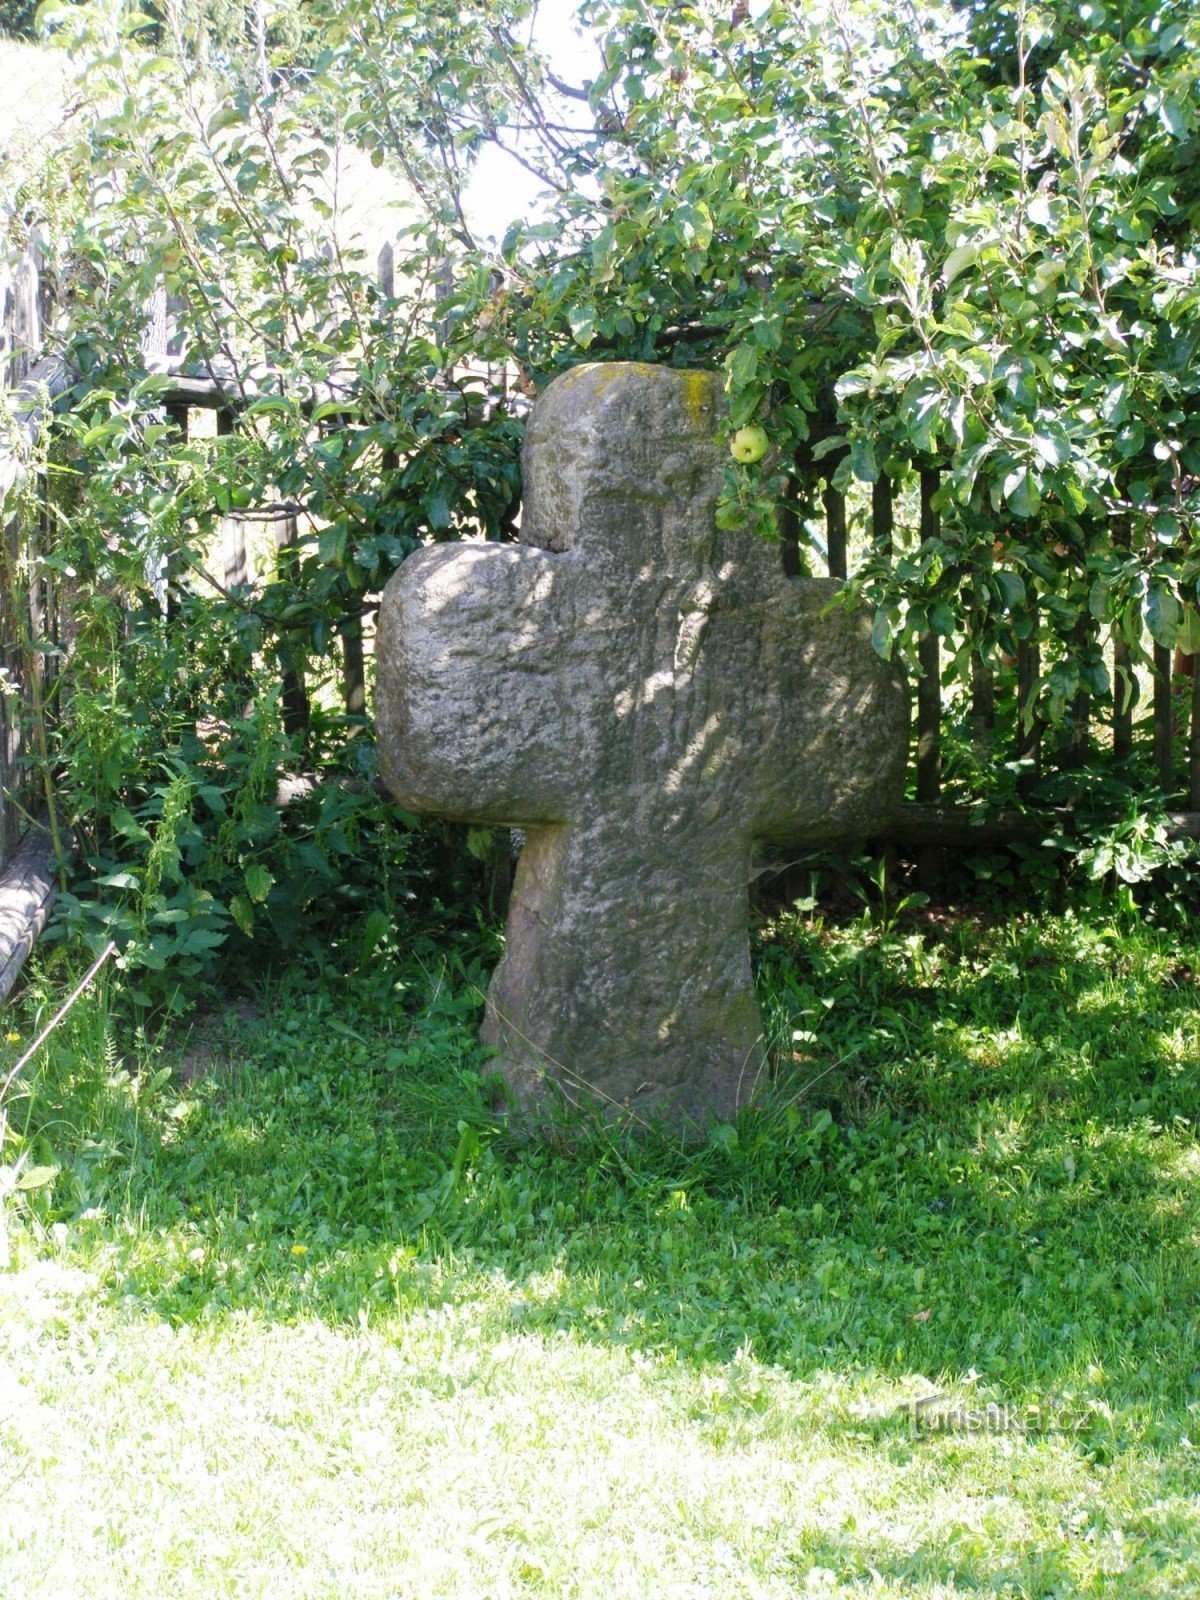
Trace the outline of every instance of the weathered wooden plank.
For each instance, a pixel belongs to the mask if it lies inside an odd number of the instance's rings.
[[[4,307],[6,362],[5,383],[10,389],[19,387],[38,358],[43,339],[42,252],[40,242],[34,238],[30,243],[10,279]]]
[[[940,793],[941,771],[941,747],[940,732],[941,714],[940,647],[938,636],[932,632],[924,635],[919,642],[918,655],[920,674],[917,691],[917,799],[928,802],[936,801]]]
[[[991,744],[995,731],[995,683],[993,671],[988,663],[981,657],[976,647],[971,660],[971,715],[972,737],[981,747]]]
[[[47,921],[55,895],[55,879],[53,851],[49,832],[40,826],[28,829],[11,861],[0,876],[0,1006],[7,1000],[23,966]]]
[[[18,781],[20,753],[20,718],[8,693],[0,693],[0,868],[12,856],[18,842],[22,820],[18,806],[13,803]],[[4,640],[0,637],[0,665],[14,683],[15,653],[9,651]]]
[[[1114,629],[1113,642],[1113,685],[1112,748],[1115,761],[1119,763],[1127,762],[1133,753],[1133,709],[1136,685],[1133,669],[1131,648],[1118,629]],[[1131,546],[1131,531],[1128,517],[1120,516],[1113,522],[1112,541],[1114,549],[1121,552],[1128,552]]]
[[[1200,810],[1200,658],[1193,656],[1190,686],[1191,713],[1188,742],[1188,807],[1193,810]]]
[[[382,295],[388,299],[395,298],[395,258],[393,246],[390,242],[385,242],[381,248],[377,260],[377,282]]]
[[[789,577],[801,576],[803,569],[800,551],[801,525],[796,499],[805,457],[802,452],[797,454],[793,472],[785,480],[782,503],[779,513],[779,529],[782,567],[785,575]]]
[[[284,729],[291,736],[303,741],[307,737],[310,711],[304,668],[303,652],[285,629],[276,645],[281,670],[282,692],[281,699]],[[299,526],[296,514],[288,512],[276,518],[274,527],[277,567],[281,579],[290,573],[299,541]]]
[[[168,357],[171,332],[168,296],[165,287],[160,285],[152,293],[146,308],[146,321],[142,337],[142,353],[144,357]]]
[[[343,691],[345,712],[349,717],[366,717],[366,675],[362,620],[356,620],[347,624],[342,633],[343,663]]]
[[[1131,649],[1118,635],[1113,644],[1113,684],[1112,749],[1115,762],[1124,763],[1131,758],[1133,746],[1133,711],[1136,683],[1133,672]]]
[[[831,482],[827,482],[823,497],[826,522],[827,550],[829,577],[844,580],[848,577],[847,556],[847,529],[845,497]]]
[[[894,500],[892,480],[885,475],[881,475],[872,486],[872,539],[877,553],[883,560],[890,560],[893,553],[894,537]]]
[[[23,824],[16,795],[20,777],[21,739],[23,716],[20,696],[21,678],[20,668],[22,652],[17,619],[14,615],[7,583],[0,581],[0,674],[4,675],[0,689],[0,868],[6,863],[15,850]],[[0,573],[0,579],[14,570],[18,556],[16,527],[0,525],[0,538],[3,542],[4,571]]]
[[[1019,641],[1017,652],[1017,721],[1014,753],[1016,760],[1028,764],[1019,781],[1019,787],[1024,794],[1034,787],[1040,774],[1041,760],[1042,722],[1036,710],[1037,691],[1041,673],[1041,657],[1039,637],[1040,621],[1037,599],[1030,588],[1029,603],[1031,615],[1031,630],[1028,637]]]
[[[223,579],[226,589],[233,589],[249,584],[250,572],[247,555],[246,538],[246,520],[239,516],[231,515],[222,519],[220,526],[220,545],[223,561]]]
[[[38,363],[44,320],[40,244],[35,238],[15,267],[0,267],[0,385],[15,392],[8,396],[18,435],[0,446],[0,481],[6,490],[19,491],[27,478],[30,455],[40,433],[48,388],[55,392],[65,386],[65,371],[59,363]],[[6,581],[0,585],[0,667],[5,681],[0,686],[0,868],[14,856],[25,823],[22,760],[22,735],[32,686],[24,680],[24,668],[29,659],[26,634],[28,621],[19,614],[23,604],[13,585],[24,554],[22,529],[14,522],[0,526]],[[47,599],[39,587],[29,596],[32,612],[38,613]]]
[[[1006,809],[992,812],[983,806],[911,802],[902,806],[896,818],[879,837],[898,848],[918,850],[931,846],[951,849],[964,848],[991,848],[1014,843],[1035,843],[1066,825],[1070,819],[1070,812],[1029,812]]]
[[[940,642],[937,634],[931,631],[920,638],[918,649],[920,673],[917,694],[917,800],[924,802],[934,802],[939,798],[941,777],[941,713]],[[920,475],[920,536],[923,543],[939,535],[939,517],[933,501],[941,477],[936,469],[924,469]]]
[[[1081,686],[1073,697],[1072,708],[1072,722],[1066,758],[1067,765],[1074,769],[1086,765],[1089,749],[1090,704],[1091,698],[1087,689]],[[1077,621],[1072,635],[1077,660],[1082,658],[1091,641],[1091,622],[1088,613],[1084,612]]]
[[[947,805],[910,802],[902,806],[896,819],[878,835],[878,842],[895,847],[917,851],[933,846],[948,849],[973,848],[996,848],[1018,843],[1037,843],[1046,838],[1071,830],[1075,814],[1068,808],[1030,810],[1002,809],[993,812],[983,805]],[[1200,838],[1200,808],[1165,813],[1164,822],[1166,836],[1173,840]]]
[[[241,404],[242,398],[233,382],[212,377],[180,375],[173,375],[161,391],[164,406],[169,410],[177,408],[215,409],[221,410]],[[246,397],[250,400],[260,397],[253,392]]]
[[[1172,655],[1169,647],[1155,643],[1153,650],[1153,743],[1155,769],[1163,794],[1171,794],[1174,788],[1173,735],[1171,681]]]

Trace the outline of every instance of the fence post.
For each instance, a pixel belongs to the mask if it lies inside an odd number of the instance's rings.
[[[394,299],[395,287],[395,261],[393,245],[386,240],[380,249],[377,261],[377,282],[382,296],[386,299]]]
[[[845,581],[848,575],[847,558],[847,532],[845,498],[829,478],[826,482],[823,499],[826,521],[828,567],[829,577]]]
[[[872,484],[871,537],[876,559],[890,566],[894,551],[894,496],[892,480],[885,474],[880,474]],[[889,895],[896,875],[898,852],[895,842],[890,840],[883,845],[882,860],[885,886]]]
[[[343,703],[346,716],[366,718],[366,676],[363,622],[361,616],[347,620],[341,631],[343,678]],[[392,300],[395,292],[395,260],[392,245],[385,241],[377,259],[377,283],[383,300]],[[386,448],[381,459],[381,473],[386,476],[395,470],[398,463],[396,452]]]
[[[872,485],[872,540],[877,554],[881,559],[890,560],[893,553],[894,535],[894,507],[893,486],[890,478],[881,474]]]
[[[795,450],[791,471],[784,485],[784,500],[780,521],[781,555],[784,574],[789,577],[799,577],[804,569],[801,553],[801,519],[796,505],[801,486],[813,476],[812,438],[798,444]]]
[[[917,730],[916,795],[918,802],[934,803],[939,799],[941,788],[941,684],[940,642],[938,634],[931,629],[922,636],[918,645],[920,676],[917,688]],[[920,543],[938,537],[940,520],[932,500],[939,486],[940,474],[936,469],[922,469],[920,476]],[[936,846],[923,846],[917,852],[917,881],[925,888],[934,889],[944,876],[945,850]]]
[[[1130,646],[1121,636],[1119,625],[1115,625],[1113,632],[1113,757],[1118,764],[1128,761],[1132,755],[1133,741],[1133,707],[1135,687]],[[1114,549],[1124,552],[1130,551],[1131,541],[1129,517],[1121,516],[1114,521],[1112,536]]]
[[[940,724],[941,709],[940,686],[940,652],[938,636],[928,632],[919,641],[920,678],[918,688],[918,725],[916,798],[922,802],[935,802],[940,796]]]
[[[363,629],[362,620],[358,618],[347,622],[342,631],[343,659],[343,690],[345,713],[351,717],[366,717],[366,686]]]
[[[20,810],[12,803],[19,768],[21,719],[17,703],[5,692],[0,692],[0,867],[6,863],[15,849],[21,830]],[[6,587],[0,594],[0,668],[4,672],[6,685],[19,684],[19,641],[16,631],[18,619],[9,613],[9,598]],[[5,542],[0,557],[10,573],[17,551],[15,525],[6,529],[0,524],[0,538]]]
[[[970,723],[972,740],[981,755],[990,750],[995,735],[995,678],[993,668],[984,656],[985,631],[981,623],[988,607],[981,604],[976,611],[969,627],[971,675],[970,706]],[[982,576],[983,587],[986,591],[994,563],[994,548],[986,554]]]
[[[22,528],[17,520],[6,527],[0,524],[0,665],[8,685],[17,691],[11,696],[0,685],[0,866],[4,865],[15,851],[26,826],[28,797],[22,786],[23,728],[33,715],[35,686],[29,681],[28,667],[40,672],[44,658],[28,647],[28,632],[39,596],[21,596],[16,577],[22,558]],[[42,268],[42,243],[34,233],[14,271],[5,269],[0,280],[0,386],[16,388],[25,380],[39,355],[46,309]]]
[[[972,736],[980,747],[990,746],[995,730],[995,684],[992,670],[977,650],[973,649],[971,661],[972,682],[971,687],[971,718]]]
[[[1031,586],[1029,590],[1029,607],[1031,627],[1029,637],[1018,642],[1017,661],[1017,724],[1015,740],[1015,756],[1018,761],[1029,763],[1027,770],[1022,773],[1018,786],[1021,793],[1027,795],[1036,784],[1040,773],[1042,726],[1036,711],[1036,700],[1041,664],[1039,636],[1040,614],[1036,593]]]
[[[1090,698],[1088,690],[1081,686],[1076,692],[1072,704],[1072,726],[1067,756],[1068,765],[1074,768],[1082,767],[1086,762],[1089,742]],[[1081,659],[1090,639],[1091,632],[1088,613],[1084,611],[1078,619],[1073,630],[1073,643],[1077,656]]]
[[[7,385],[14,389],[24,381],[37,358],[41,348],[43,327],[42,262],[42,247],[40,239],[35,235],[30,240],[25,252],[9,280],[9,290],[5,298],[4,315],[8,364]]]
[[[278,651],[281,669],[282,693],[282,718],[285,731],[291,736],[302,740],[306,738],[309,725],[309,704],[303,670],[303,654],[292,643],[285,626],[279,634]],[[291,567],[299,538],[298,519],[294,511],[290,511],[276,518],[274,529],[278,570],[282,573]]]
[[[1171,676],[1172,668],[1172,653],[1169,647],[1155,642],[1153,649],[1153,740],[1155,769],[1164,796],[1174,791],[1174,778]]]
[[[940,766],[941,696],[940,673],[940,644],[938,635],[931,630],[921,637],[918,648],[920,671],[917,712],[917,800],[924,802],[934,802],[939,798],[941,774]],[[937,469],[922,469],[920,476],[920,535],[922,543],[938,536],[939,518],[932,501],[940,480]]]

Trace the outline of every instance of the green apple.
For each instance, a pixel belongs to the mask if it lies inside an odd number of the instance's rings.
[[[730,452],[738,462],[744,464],[752,464],[760,460],[767,451],[769,439],[765,430],[760,425],[745,425],[736,431],[730,443]]]

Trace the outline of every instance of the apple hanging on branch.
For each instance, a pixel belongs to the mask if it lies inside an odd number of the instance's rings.
[[[739,463],[746,465],[758,462],[766,453],[769,443],[769,438],[764,428],[755,424],[749,424],[737,429],[730,442],[730,452]]]

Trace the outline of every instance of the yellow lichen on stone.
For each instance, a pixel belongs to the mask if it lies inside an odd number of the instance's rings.
[[[711,426],[713,419],[712,413],[717,381],[715,374],[705,371],[691,371],[683,373],[685,408],[698,425]]]
[[[649,380],[662,385],[678,385],[682,391],[682,406],[689,434],[711,437],[716,434],[720,395],[720,379],[717,373],[701,370],[683,371],[642,361],[582,363],[557,377],[550,387],[560,402],[570,394],[573,398],[580,389],[588,390],[596,405],[620,404],[622,394],[630,385],[637,386]]]

